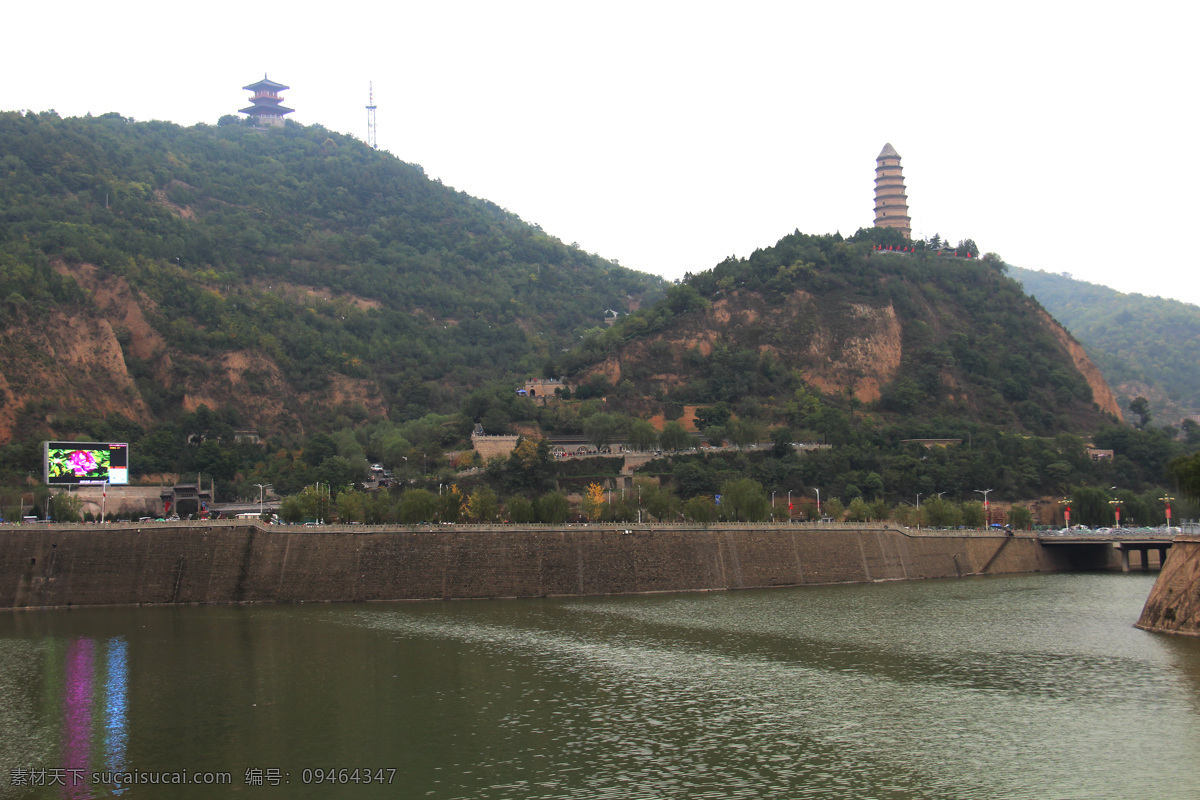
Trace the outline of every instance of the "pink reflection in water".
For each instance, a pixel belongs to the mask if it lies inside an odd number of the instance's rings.
[[[63,766],[64,770],[62,796],[69,798],[91,798],[93,795],[86,780],[91,759],[91,734],[94,675],[95,641],[81,637],[71,642],[68,647],[64,680],[64,699],[62,741]]]

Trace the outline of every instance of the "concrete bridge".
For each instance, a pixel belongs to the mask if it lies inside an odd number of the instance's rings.
[[[1142,571],[1150,571],[1152,564],[1160,569],[1166,563],[1167,550],[1172,546],[1176,533],[1163,531],[1126,529],[1114,529],[1107,533],[1084,531],[1062,534],[1057,532],[1039,534],[1038,539],[1043,546],[1067,550],[1073,563],[1079,563],[1081,568],[1086,568],[1086,562],[1095,562],[1100,569],[1108,560],[1112,550],[1116,550],[1121,560],[1122,571],[1127,572],[1131,570],[1130,552],[1138,553],[1137,561]],[[1151,558],[1151,550],[1157,554],[1155,558]]]

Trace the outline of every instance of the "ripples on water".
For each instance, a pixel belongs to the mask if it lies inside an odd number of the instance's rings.
[[[643,597],[364,605],[82,610],[0,618],[0,766],[76,758],[143,769],[230,768],[239,784],[247,766],[313,767],[396,766],[399,778],[394,786],[235,787],[256,797],[607,798],[1120,798],[1200,798],[1200,642],[1144,633],[1132,628],[1153,576],[1059,575]],[[226,797],[230,792],[192,787],[171,797]],[[94,702],[71,700],[75,684],[92,688]],[[122,798],[158,797],[140,787],[128,787]]]
[[[1130,628],[1150,583],[1111,576],[1055,576],[976,581],[533,603],[499,610],[469,604],[359,613],[360,622],[419,640],[443,637],[515,674],[533,669],[538,677],[506,686],[505,713],[493,721],[505,736],[490,739],[475,765],[482,774],[505,774],[504,782],[447,776],[436,793],[461,797],[918,797],[1005,798],[1192,797],[1200,795],[1200,781],[1192,772],[1200,747],[1196,686],[1171,669],[1173,658],[1196,659],[1200,652]]]

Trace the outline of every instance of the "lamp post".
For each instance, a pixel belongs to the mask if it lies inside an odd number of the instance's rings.
[[[985,528],[990,527],[989,503],[988,498],[988,494],[995,490],[991,489],[985,490],[973,490],[977,493],[983,494],[984,498],[983,502],[985,513]]]
[[[818,522],[822,519],[821,505],[820,496],[820,491],[818,487],[813,487],[815,492],[817,501],[817,508]],[[789,510],[790,508],[790,499],[789,497]]]
[[[1171,526],[1171,508],[1170,503],[1175,499],[1173,496],[1165,495],[1157,499],[1165,503],[1165,511],[1168,533]]]
[[[1067,530],[1070,528],[1071,500],[1070,498],[1064,498],[1059,501],[1059,505],[1064,505],[1064,518],[1065,522],[1064,526]]]
[[[1121,507],[1124,501],[1120,499],[1114,499],[1107,502],[1114,507],[1116,527],[1120,529],[1121,525],[1120,513]]]
[[[269,488],[273,488],[273,484],[255,484],[260,490],[260,520],[264,512],[263,506],[264,496],[264,490]]]

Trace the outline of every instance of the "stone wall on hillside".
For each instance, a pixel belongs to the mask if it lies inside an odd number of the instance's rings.
[[[110,526],[23,526],[0,532],[0,607],[55,607],[77,605],[395,600],[414,599],[529,597],[713,590],[954,577],[973,575],[1068,570],[1072,564],[1031,536],[917,534],[893,528],[865,526],[801,526],[619,527],[614,526],[394,529],[349,528],[346,532],[237,524]]]
[[[515,435],[488,435],[472,434],[471,440],[473,448],[485,462],[493,458],[505,458],[515,449],[519,437]]]

